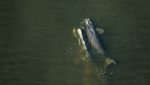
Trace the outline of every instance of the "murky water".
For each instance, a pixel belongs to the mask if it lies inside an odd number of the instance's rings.
[[[17,0],[0,0],[0,40],[1,38],[0,47],[0,84],[3,85],[149,85],[150,83],[150,56],[149,58],[150,52],[150,37],[149,33],[150,31],[150,10],[149,12],[150,5],[150,1],[146,0],[81,0],[77,0],[73,1],[69,0],[63,0],[59,1],[53,0],[23,0],[25,1]],[[79,50],[78,43],[74,38],[72,33],[72,29],[78,25],[85,17],[91,18],[99,25],[103,27],[105,31],[104,36],[106,43],[108,54],[110,57],[116,59],[119,65],[113,66],[108,71],[103,80],[98,78],[95,67],[91,63],[82,61],[82,55]],[[113,74],[109,74],[110,70],[113,69]]]

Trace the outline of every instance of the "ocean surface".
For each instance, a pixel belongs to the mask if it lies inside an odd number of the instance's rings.
[[[150,20],[150,0],[0,0],[0,85],[150,85]],[[89,17],[105,30],[104,37],[108,53],[108,56],[116,60],[118,64],[111,67],[103,78],[99,78],[95,67],[91,64],[84,61],[82,53],[80,51],[77,40],[73,37],[72,29],[79,26],[79,24],[83,19]]]

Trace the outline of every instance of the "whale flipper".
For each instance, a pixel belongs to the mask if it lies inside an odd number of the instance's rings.
[[[104,29],[100,28],[95,28],[96,30],[99,34],[103,34],[104,33]]]

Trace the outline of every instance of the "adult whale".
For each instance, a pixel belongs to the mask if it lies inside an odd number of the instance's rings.
[[[103,29],[99,28],[95,28],[92,23],[92,22],[89,18],[85,18],[87,19],[84,19],[79,28],[75,29],[73,29],[73,32],[76,38],[77,36],[79,43],[79,44],[82,48],[88,55],[89,56],[93,58],[94,54],[97,54],[102,55],[105,61],[106,65],[113,64],[111,63],[116,64],[116,62],[112,59],[105,56],[105,52],[101,42],[98,38],[96,33],[102,34],[104,31]]]

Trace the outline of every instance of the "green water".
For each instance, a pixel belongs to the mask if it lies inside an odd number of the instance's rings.
[[[150,19],[150,1],[148,0],[73,0],[34,0],[1,0],[0,3],[0,63],[0,85],[149,85],[150,83],[150,43],[150,23],[149,25]],[[94,72],[95,68],[90,64],[82,61],[81,57],[82,57],[79,51],[78,44],[74,38],[72,33],[72,29],[77,26],[86,17],[92,18],[97,24],[102,26],[105,31],[104,36],[109,54],[108,55],[113,58],[119,63],[111,69],[115,69],[112,75],[106,75],[104,79],[99,79],[95,71]]]

